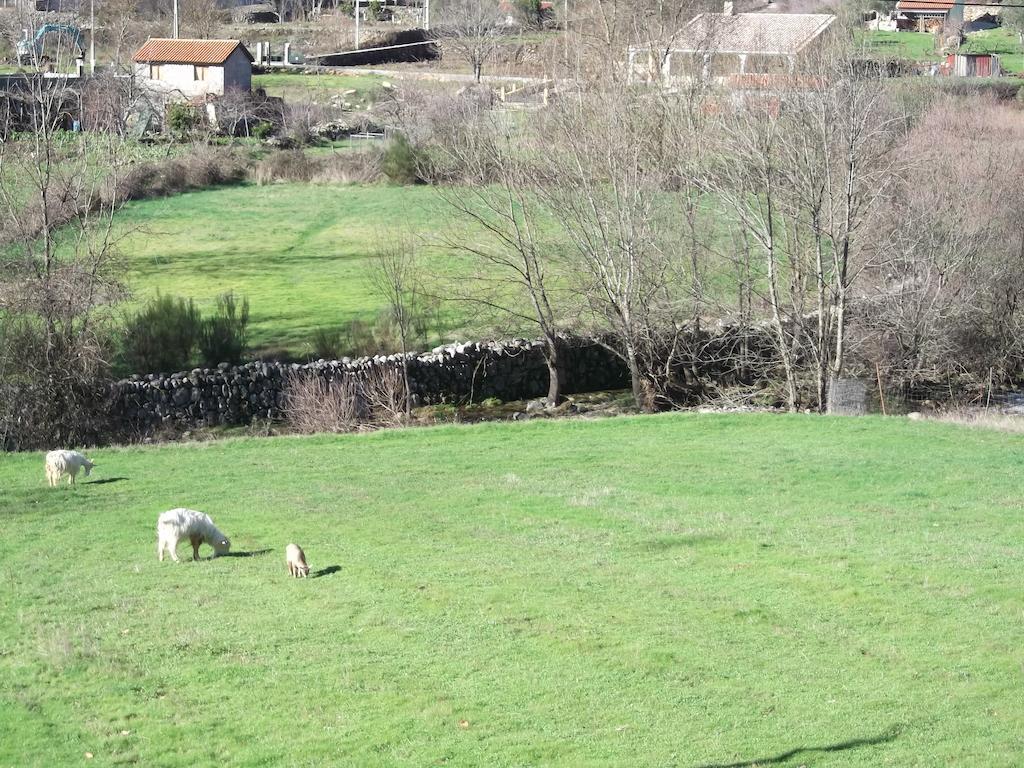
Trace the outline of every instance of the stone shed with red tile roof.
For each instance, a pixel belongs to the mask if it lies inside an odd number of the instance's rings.
[[[228,92],[250,92],[253,57],[239,40],[172,39],[151,38],[133,55],[137,77],[149,88],[171,94],[178,93],[189,99],[209,95],[221,96]]]

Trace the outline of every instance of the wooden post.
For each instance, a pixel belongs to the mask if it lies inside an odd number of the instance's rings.
[[[882,383],[879,364],[876,361],[876,377],[883,416],[887,416],[887,413],[883,388],[882,387]]]

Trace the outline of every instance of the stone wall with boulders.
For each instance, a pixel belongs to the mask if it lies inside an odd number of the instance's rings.
[[[260,362],[167,374],[136,375],[113,385],[111,415],[120,430],[143,435],[164,424],[187,427],[249,424],[255,419],[280,419],[285,413],[287,384],[295,376],[316,375],[332,381],[347,377],[364,378],[385,367],[401,368],[400,354],[298,364]],[[428,353],[409,354],[410,388],[417,404],[458,403],[496,398],[507,402],[541,397],[547,394],[548,374],[540,341],[515,340],[500,342],[455,344],[437,348]],[[679,379],[685,382],[707,379],[726,386],[750,377],[744,373],[764,366],[746,366],[741,358],[764,360],[771,355],[771,342],[766,332],[740,333],[735,329],[719,327],[716,332],[701,331],[688,334],[684,364],[679,367]],[[622,361],[598,342],[575,340],[567,342],[566,395],[629,387],[629,374]]]
[[[254,419],[277,419],[283,415],[288,381],[293,377],[313,374],[331,381],[348,376],[362,379],[381,367],[401,368],[401,354],[299,364],[256,362],[235,366],[223,364],[213,369],[194,369],[189,372],[135,376],[114,384],[112,416],[130,431],[145,433],[162,424],[171,423],[186,426],[248,424]],[[532,398],[547,394],[548,374],[539,341],[512,340],[503,342],[456,344],[435,348],[431,353],[409,354],[410,388],[417,404],[455,403],[495,398],[505,401]],[[572,344],[568,349],[567,369],[569,386],[567,394],[628,387],[628,373],[620,360],[599,344]]]

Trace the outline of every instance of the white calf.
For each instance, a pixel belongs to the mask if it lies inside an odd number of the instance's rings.
[[[175,562],[179,561],[176,551],[177,544],[183,539],[189,539],[193,548],[194,560],[199,560],[199,547],[203,542],[209,545],[216,551],[214,556],[226,554],[230,548],[230,542],[226,536],[218,530],[209,516],[201,512],[183,508],[176,508],[163,513],[159,516],[157,525],[158,541],[158,559],[163,561],[165,548]]]
[[[297,544],[288,544],[286,548],[286,563],[290,574],[294,577],[307,577],[310,569],[306,561],[303,550]]]
[[[89,476],[91,471],[96,465],[82,454],[76,451],[66,450],[54,450],[47,454],[45,460],[45,469],[48,482],[51,487],[56,486],[64,475],[69,476],[69,485],[74,485],[78,471],[84,469],[85,476]]]

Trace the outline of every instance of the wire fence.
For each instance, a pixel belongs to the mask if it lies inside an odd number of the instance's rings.
[[[965,412],[983,412],[995,414],[1024,416],[1024,388],[1002,387],[993,384],[953,380],[905,385],[892,384],[877,376],[847,377],[832,382],[829,394],[830,412],[852,415],[868,414],[905,415],[914,413]]]

